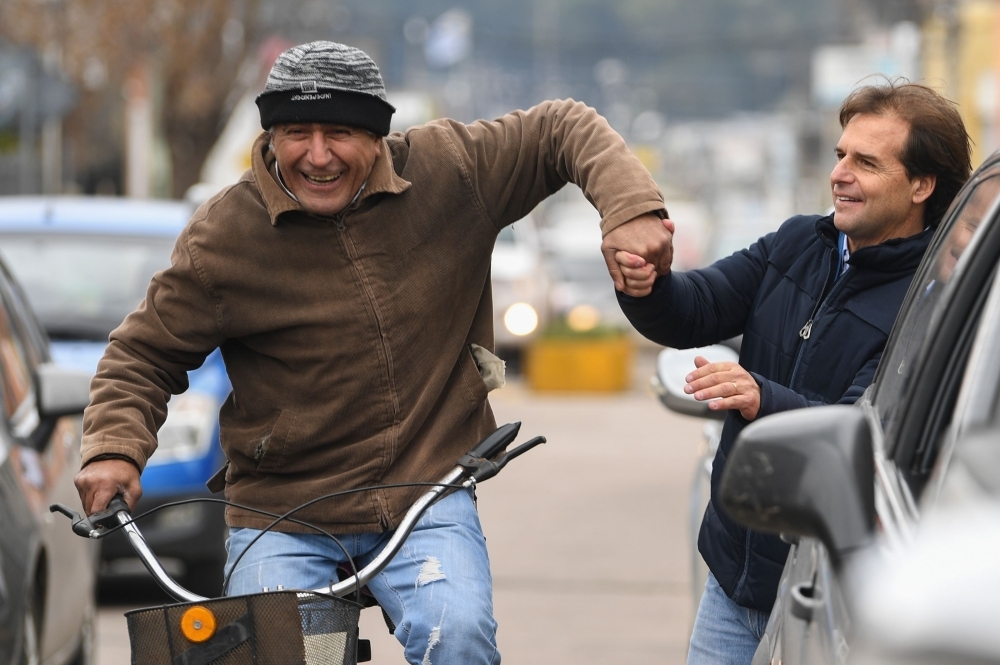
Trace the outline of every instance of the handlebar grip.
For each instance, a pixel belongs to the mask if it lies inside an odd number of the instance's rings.
[[[122,511],[131,514],[130,508],[121,494],[116,494],[109,503],[107,509],[112,512],[112,514]]]
[[[492,433],[479,442],[469,453],[469,455],[486,459],[491,459],[498,453],[506,448],[516,437],[521,425],[521,421],[506,424],[498,428]]]
[[[90,521],[97,529],[107,529],[115,527],[119,524],[116,515],[119,511],[124,511],[128,514],[130,514],[129,508],[121,494],[116,494],[105,509],[94,513],[89,516]]]

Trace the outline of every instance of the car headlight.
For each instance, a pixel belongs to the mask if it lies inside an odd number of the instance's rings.
[[[173,397],[168,406],[168,415],[158,434],[158,447],[156,453],[149,459],[149,464],[154,464],[193,459],[203,455],[211,443],[217,422],[219,405],[215,399],[209,395],[197,393],[185,394]]]
[[[530,334],[537,328],[539,319],[536,310],[530,305],[526,303],[515,303],[508,308],[505,313],[503,318],[504,324],[508,331],[517,336],[524,336]]]

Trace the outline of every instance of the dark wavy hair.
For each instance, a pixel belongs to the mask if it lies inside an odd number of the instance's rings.
[[[852,92],[841,105],[839,116],[840,123],[843,129],[853,117],[860,114],[895,115],[909,124],[909,135],[900,159],[906,170],[909,178],[930,175],[936,176],[936,186],[925,207],[925,225],[937,226],[954,198],[971,173],[971,140],[955,105],[931,88],[902,79],[888,80],[884,83],[860,87]]]

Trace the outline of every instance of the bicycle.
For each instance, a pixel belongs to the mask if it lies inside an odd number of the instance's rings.
[[[459,460],[454,468],[436,483],[409,483],[405,485],[427,485],[430,489],[414,502],[386,545],[370,564],[358,571],[351,562],[352,575],[340,581],[315,590],[267,589],[251,595],[206,598],[183,588],[169,575],[151,551],[135,522],[167,505],[133,518],[121,495],[115,497],[105,510],[84,517],[62,504],[53,504],[49,509],[71,518],[73,532],[88,538],[102,538],[117,530],[123,530],[134,550],[154,579],[177,603],[126,612],[133,665],[353,665],[370,660],[370,643],[358,637],[361,589],[390,563],[427,508],[457,489],[468,489],[498,474],[508,462],[547,440],[540,435],[506,452],[520,430],[520,421],[499,427]],[[311,503],[349,493],[374,490],[378,487],[365,487],[318,497],[274,519],[265,532]],[[215,499],[195,499],[201,501],[226,501]],[[355,600],[346,599],[349,594],[355,594]]]

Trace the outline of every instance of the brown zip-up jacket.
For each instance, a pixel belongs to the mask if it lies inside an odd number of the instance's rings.
[[[236,183],[201,206],[176,241],[170,268],[153,276],[145,301],[114,331],[91,388],[92,401],[84,416],[83,464],[100,455],[125,455],[142,468],[156,447],[156,432],[165,419],[169,396],[186,390],[186,373],[220,346],[233,388],[220,413],[221,440],[228,462],[224,475],[227,499],[278,514],[323,494],[366,486],[439,479],[478,441],[496,427],[485,386],[469,345],[493,348],[490,258],[499,229],[521,218],[568,181],[578,184],[601,213],[604,232],[647,212],[665,213],[661,193],[643,166],[601,116],[583,104],[570,100],[549,102],[487,122],[436,121],[387,138],[361,196],[345,211],[332,219],[307,215],[275,179],[274,161],[265,133],[254,144],[251,169]],[[296,516],[336,533],[394,529],[422,488],[368,491],[316,504]],[[226,517],[229,525],[262,528],[271,518],[230,507]],[[305,527],[283,522],[280,530],[303,531]]]

